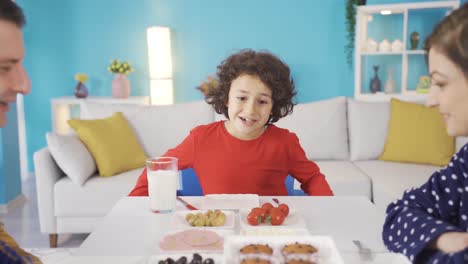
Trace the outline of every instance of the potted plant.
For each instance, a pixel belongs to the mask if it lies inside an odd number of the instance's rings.
[[[112,59],[107,69],[111,73],[115,74],[114,78],[112,82],[112,96],[116,98],[128,98],[130,94],[130,82],[126,76],[130,73],[134,71],[134,69],[129,62],[124,61],[122,62],[118,59]]]
[[[84,84],[88,79],[88,75],[84,73],[78,73],[74,75],[76,81],[78,81],[78,82],[75,88],[75,92],[74,93],[77,98],[86,98],[88,95],[88,91],[85,85]]]
[[[346,0],[346,8],[345,19],[347,35],[347,43],[345,47],[345,51],[348,63],[351,67],[353,63],[354,49],[355,35],[356,13],[356,7],[359,5],[364,5],[366,4],[366,0]]]

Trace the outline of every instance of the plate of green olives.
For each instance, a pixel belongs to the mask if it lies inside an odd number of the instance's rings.
[[[187,228],[234,228],[235,218],[235,212],[231,211],[223,210],[189,210],[187,211],[176,211],[174,215],[175,220],[171,222],[173,228],[179,229],[182,228],[184,229]]]

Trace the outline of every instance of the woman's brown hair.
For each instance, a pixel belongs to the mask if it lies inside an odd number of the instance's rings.
[[[466,79],[468,80],[468,3],[465,3],[464,5],[454,11],[437,24],[433,31],[428,37],[425,42],[424,49],[426,52],[426,60],[430,49],[433,48],[444,54],[446,56],[456,65],[461,69],[464,74]]]

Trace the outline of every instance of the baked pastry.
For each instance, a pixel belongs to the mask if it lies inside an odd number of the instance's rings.
[[[295,264],[309,264],[314,263],[317,259],[317,255],[318,249],[310,244],[300,243],[297,242],[293,244],[288,244],[284,246],[281,250],[281,252],[284,258],[286,263]]]
[[[312,254],[317,252],[319,250],[313,246],[309,244],[303,244],[296,242],[297,243],[285,245],[282,250],[283,255],[290,254],[305,254],[307,253]]]
[[[266,244],[249,244],[239,249],[239,257],[240,263],[247,264],[268,264],[272,262],[273,248]]]
[[[303,260],[293,259],[288,261],[287,260],[286,264],[315,264],[317,263],[313,261]]]
[[[250,244],[246,246],[245,246],[240,249],[240,254],[246,255],[247,254],[260,254],[271,255],[273,254],[273,250],[270,246],[262,244]]]
[[[241,264],[269,264],[271,263],[270,260],[266,259],[258,258],[246,258],[241,261]]]

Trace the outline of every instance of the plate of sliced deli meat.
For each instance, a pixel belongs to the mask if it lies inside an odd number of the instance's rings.
[[[166,234],[159,243],[159,247],[161,251],[166,252],[175,252],[179,251],[192,252],[222,252],[224,245],[224,236],[229,233],[230,235],[234,232],[225,230],[221,232],[221,231],[210,230],[206,229],[186,229],[188,230],[183,230],[171,232]]]

